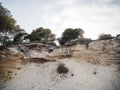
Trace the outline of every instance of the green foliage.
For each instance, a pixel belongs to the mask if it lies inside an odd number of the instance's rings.
[[[53,41],[57,40],[56,39],[56,35],[55,34],[51,34],[50,36],[50,40]]]
[[[62,33],[62,37],[67,36],[71,36],[72,38],[70,39],[74,39],[78,37],[79,36],[83,37],[83,35],[84,31],[82,29],[78,28],[74,29],[70,28],[69,28],[65,29],[66,30]]]
[[[67,67],[65,67],[65,65],[63,63],[61,64],[57,67],[57,73],[61,74],[65,74],[69,72],[67,71],[69,71]]]
[[[3,7],[1,3],[0,4],[0,31],[8,31],[16,29],[15,28],[15,21],[16,23],[15,19],[13,19],[11,14],[9,10]]]
[[[5,42],[5,45],[8,46],[13,45],[13,41],[9,40]]]
[[[23,40],[27,39],[28,35],[29,34],[25,32],[25,30],[20,28],[20,25],[16,25],[16,31],[14,33],[14,41],[13,39],[14,43],[15,44],[22,43]]]
[[[120,34],[118,34],[117,36],[116,34],[116,39],[119,40],[120,40]]]
[[[82,29],[78,28],[74,29],[70,28],[69,28],[65,29],[66,30],[62,33],[62,37],[60,38],[58,38],[59,43],[62,45],[63,45],[67,42],[69,42],[79,37],[83,37],[84,31]]]
[[[1,51],[6,48],[4,46],[0,46],[0,51]],[[1,54],[1,53],[0,52],[0,54]]]
[[[14,18],[12,18],[12,16],[9,10],[3,7],[1,3],[0,4],[0,43],[5,46],[5,42],[9,40],[11,32],[14,30],[15,30],[15,24],[16,22]],[[2,38],[1,39],[1,37],[2,37]]]
[[[112,39],[114,37],[110,34],[106,34],[102,33],[104,34],[100,34],[98,39],[101,40],[105,40]]]
[[[41,27],[40,28],[36,28],[38,29],[32,31],[32,32],[29,36],[30,40],[33,41],[38,41],[46,43],[49,41],[54,41],[55,39],[55,34],[52,34],[50,29],[45,29]]]
[[[14,38],[14,42],[19,43],[21,43],[22,42],[24,38],[23,37],[28,33],[21,33],[17,34]]]
[[[120,34],[119,34],[117,35],[116,36],[116,37],[120,37]]]
[[[5,31],[3,32],[14,30],[15,29],[14,24],[15,26],[15,21],[12,17],[6,16],[0,16],[0,31]]]
[[[1,51],[5,49],[7,47],[13,45],[13,41],[12,40],[8,40],[4,42],[4,45],[0,45],[0,49]]]

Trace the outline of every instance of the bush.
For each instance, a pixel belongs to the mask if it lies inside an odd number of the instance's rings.
[[[63,63],[61,64],[57,67],[57,72],[60,74],[65,74],[69,72],[67,71],[69,71],[67,67],[65,67],[65,65]]]
[[[110,34],[100,34],[98,39],[100,40],[104,40],[113,39],[113,36]]]
[[[120,34],[118,34],[117,36],[116,34],[116,39],[119,40],[120,40]]]
[[[9,46],[13,45],[14,44],[13,41],[9,40],[7,41],[6,42],[5,40],[4,45],[0,45],[0,50],[2,50]]]
[[[0,46],[0,51],[2,51],[5,47],[4,46]],[[1,54],[1,53],[0,52],[0,54]]]
[[[8,46],[13,45],[13,41],[9,40],[5,42],[5,45]]]

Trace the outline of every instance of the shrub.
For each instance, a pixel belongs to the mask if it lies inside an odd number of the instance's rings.
[[[98,39],[100,40],[104,40],[113,39],[113,36],[110,34],[100,34]]]
[[[5,47],[4,46],[0,46],[0,51],[2,51]],[[0,54],[1,54],[1,53],[0,52]]]
[[[117,36],[116,34],[116,39],[119,40],[120,40],[120,34],[118,34]]]
[[[119,33],[118,35],[115,36],[118,37],[120,36],[120,35]]]
[[[9,40],[5,42],[5,45],[8,46],[13,45],[13,41]]]
[[[57,72],[60,74],[65,74],[69,72],[67,71],[69,71],[67,67],[64,67],[66,66],[62,63],[58,65],[60,66],[57,67]]]

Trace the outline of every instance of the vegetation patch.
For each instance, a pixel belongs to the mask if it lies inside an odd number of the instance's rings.
[[[67,67],[64,67],[66,66],[62,63],[58,65],[60,66],[57,67],[57,73],[61,74],[65,74],[69,72],[67,71],[69,71]]]
[[[103,33],[99,35],[99,40],[107,40],[115,38],[110,34],[105,34]]]

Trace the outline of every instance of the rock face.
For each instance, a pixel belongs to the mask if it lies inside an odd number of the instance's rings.
[[[90,43],[89,44],[88,46],[79,44],[74,45],[70,46],[66,46],[68,45],[58,48],[56,48],[52,53],[48,54],[49,59],[50,58],[54,57],[52,58],[61,58],[68,57],[75,58],[77,59],[86,61],[93,64],[107,64],[120,63],[120,43],[117,41],[113,39],[114,40],[108,40],[98,41],[94,41]]]
[[[87,63],[73,59],[65,58],[67,59],[62,59],[55,62],[41,64],[37,63],[29,63],[24,67],[24,71],[20,74],[16,76],[17,77],[11,80],[6,84],[5,84],[3,88],[0,89],[1,90],[120,90],[120,71],[117,70],[117,65],[101,66],[103,65],[95,65]],[[69,71],[68,72],[64,74],[60,74],[56,71],[58,67],[61,63],[65,65],[65,67],[67,67]]]
[[[23,66],[26,62],[24,57],[20,52],[16,52],[8,49],[9,50],[6,50],[2,51],[2,54],[0,60],[0,83],[1,83],[10,79],[16,75],[17,73]]]
[[[95,52],[94,57],[96,57],[98,60],[100,64],[110,64],[114,63],[119,64],[120,62],[120,42],[114,39],[112,40],[107,40],[99,41],[95,41],[89,44],[90,45],[89,48],[91,50],[94,52]]]
[[[111,39],[113,40],[109,40],[93,41],[90,43],[86,45],[84,44],[73,44],[73,43],[58,47],[37,43],[23,44],[9,48],[8,49],[1,52],[0,53],[0,84],[3,82],[8,80],[15,76],[18,72],[27,62],[31,62],[42,63],[54,61],[65,58],[73,58],[73,60],[77,60],[86,61],[87,63],[96,64],[107,65],[116,64],[120,64],[120,39]],[[28,59],[25,58],[27,57]]]
[[[50,60],[52,60],[64,58],[73,58],[85,61],[89,63],[96,64],[100,64],[107,65],[115,63],[119,64],[120,62],[120,40],[118,39],[113,39],[109,40],[99,40],[93,41],[87,45],[83,44],[73,44],[73,43],[71,44],[59,47],[55,47],[47,45],[39,44],[35,43],[31,44],[26,44],[19,46],[25,49],[22,50],[22,52],[27,54],[29,58],[42,58]]]

